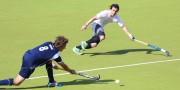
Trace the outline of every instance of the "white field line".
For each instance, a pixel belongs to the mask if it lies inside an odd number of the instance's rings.
[[[154,64],[158,63],[169,62],[180,61],[180,58],[178,59],[164,60],[157,61],[151,62],[147,62],[134,64],[124,65],[120,66],[116,66],[101,68],[99,68],[87,70],[78,71],[81,72],[88,72],[92,71],[103,70],[116,68],[120,68],[127,67],[138,66],[143,65]],[[40,78],[44,78],[48,76],[40,76],[38,77],[32,77],[26,80],[28,80]],[[61,74],[56,74],[53,76],[60,76],[65,75],[70,73],[63,73]]]

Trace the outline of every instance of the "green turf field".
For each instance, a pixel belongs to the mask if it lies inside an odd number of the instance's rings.
[[[72,68],[78,71],[91,70],[85,73],[92,75],[101,74],[101,80],[95,81],[75,75],[65,74],[67,72],[61,71],[54,71],[56,81],[61,82],[64,86],[58,89],[65,90],[179,90],[180,88],[180,48],[180,10],[180,0],[104,0],[33,0],[0,0],[0,43],[1,41],[0,50],[0,80],[12,77],[16,77],[20,68],[24,52],[29,49],[46,41],[53,41],[57,35],[64,35],[70,40],[66,48],[61,54],[64,61]],[[72,49],[75,45],[79,45],[82,40],[86,40],[90,38],[92,33],[90,27],[86,30],[82,32],[80,30],[81,26],[88,20],[102,10],[108,9],[108,6],[114,3],[118,3],[121,7],[118,13],[129,30],[137,39],[153,44],[170,51],[171,55],[170,57],[166,57],[163,52],[155,51],[151,48],[135,42],[130,41],[128,37],[116,23],[110,24],[105,27],[106,40],[100,43],[98,47],[94,49],[84,51],[84,56],[78,56],[73,53]],[[26,90],[24,89],[35,90],[56,90],[59,88],[47,88],[46,86],[48,81],[47,77],[41,77],[47,75],[44,65],[43,67],[37,68],[30,78],[30,80],[27,80],[17,87],[13,86],[0,86],[0,89],[12,90],[16,89]],[[120,79],[120,83],[116,84],[115,80]],[[147,52],[152,51],[151,54]]]

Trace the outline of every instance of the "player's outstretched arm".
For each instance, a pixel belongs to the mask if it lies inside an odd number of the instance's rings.
[[[54,61],[50,61],[52,62],[52,67],[57,70],[59,69],[57,65],[56,65]]]
[[[91,23],[98,18],[96,17],[98,16],[95,16],[93,17],[86,22],[82,27],[81,29],[82,31],[86,29],[90,23]]]
[[[129,37],[133,42],[135,38],[130,32],[129,32],[127,27],[124,25],[123,24],[122,28],[124,31]]]
[[[72,74],[76,74],[76,71],[72,69],[71,69],[62,61],[61,63],[57,63],[66,71],[67,71]]]

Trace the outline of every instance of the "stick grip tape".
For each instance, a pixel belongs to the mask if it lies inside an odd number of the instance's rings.
[[[161,48],[158,47],[151,44],[148,44],[148,46],[155,49],[159,51],[161,51]]]

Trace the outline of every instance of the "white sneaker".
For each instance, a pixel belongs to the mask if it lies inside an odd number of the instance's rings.
[[[84,54],[79,51],[81,50],[75,47],[72,49],[77,55],[81,55]]]

